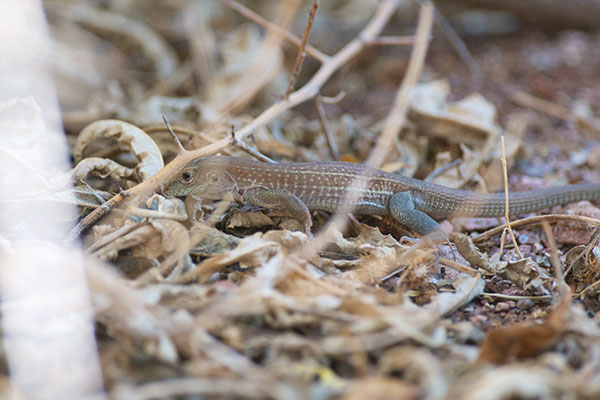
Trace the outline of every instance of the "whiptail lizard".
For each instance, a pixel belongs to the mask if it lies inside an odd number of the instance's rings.
[[[342,162],[318,162],[271,164],[236,157],[213,156],[193,160],[181,170],[176,179],[166,185],[165,193],[174,196],[196,195],[204,199],[230,199],[244,203],[287,212],[302,223],[306,232],[310,231],[312,220],[309,210],[322,210],[331,213],[339,209],[357,214],[390,216],[396,221],[418,234],[425,235],[439,230],[439,226],[435,220],[452,216],[497,217],[505,215],[505,198],[503,193],[483,194],[441,186],[405,176],[385,172],[362,165]],[[511,193],[509,197],[509,215],[521,214],[579,201],[600,199],[600,184],[583,183],[536,190]]]

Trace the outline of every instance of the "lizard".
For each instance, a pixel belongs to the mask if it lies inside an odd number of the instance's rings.
[[[436,220],[456,216],[481,217],[499,217],[505,215],[505,193],[485,194],[447,187],[398,174],[390,173],[359,164],[338,161],[271,164],[243,158],[224,156],[210,156],[191,160],[164,188],[164,194],[178,196],[195,195],[203,199],[216,200],[227,199],[261,207],[285,211],[301,223],[305,232],[309,234],[312,223],[310,210],[321,210],[327,212],[342,210],[361,215],[377,215],[389,217],[415,233],[425,236],[441,231]],[[523,214],[579,201],[600,199],[600,183],[580,183],[528,191],[514,192],[509,195],[509,215]]]

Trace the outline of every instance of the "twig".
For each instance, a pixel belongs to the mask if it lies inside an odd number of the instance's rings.
[[[564,300],[569,295],[570,291],[564,279],[563,271],[561,263],[559,257],[555,239],[554,235],[548,222],[546,221],[542,221],[542,226],[551,251],[551,256],[550,260],[554,271],[554,273],[558,288],[559,297]]]
[[[458,158],[449,163],[446,164],[440,167],[435,170],[430,174],[429,174],[425,180],[428,182],[433,182],[434,179],[438,176],[461,163],[463,159],[459,158]],[[459,174],[461,172],[459,168],[458,170]]]
[[[371,153],[367,162],[368,166],[378,167],[387,154],[395,137],[404,123],[409,100],[409,93],[418,80],[428,46],[428,37],[431,31],[433,15],[433,5],[428,1],[421,6],[416,35],[416,42],[411,54],[406,75],[398,91],[394,104],[391,109],[383,131],[378,140],[375,148]],[[325,237],[330,231],[328,226],[341,226],[347,221],[346,213],[352,211],[347,209],[339,209],[330,219],[326,226],[314,239],[318,246],[328,242]],[[348,190],[344,197],[343,204],[353,204],[366,183],[364,179],[357,178],[353,181],[351,186],[353,190]],[[386,4],[382,2],[381,7]]]
[[[530,296],[526,296],[508,295],[496,293],[490,293],[484,292],[481,296],[486,296],[493,297],[510,300],[514,300],[529,299],[535,301],[541,301],[550,299],[553,297],[550,295]]]
[[[321,66],[309,81],[302,87],[290,94],[288,98],[275,103],[238,131],[236,137],[240,140],[249,135],[256,129],[261,127],[278,117],[284,112],[315,97],[323,86],[333,74],[364,49],[379,33],[389,21],[401,0],[384,0],[380,4],[373,17],[361,32]],[[197,158],[217,153],[232,144],[232,137],[227,137],[207,146],[181,154],[176,157],[155,175],[149,179],[125,191],[123,195],[131,197],[148,194],[162,187],[174,175],[191,161]],[[105,203],[83,219],[69,234],[65,242],[70,243],[86,229],[115,207],[122,199],[116,202],[119,194]]]
[[[340,91],[336,96],[332,97],[331,96],[327,96],[319,95],[319,99],[321,103],[328,104],[336,104],[340,102],[345,96],[345,91]]]
[[[172,128],[170,124],[165,116],[161,116],[164,122],[176,145],[178,149],[178,154],[183,154],[187,152],[187,151],[184,147],[175,133]]]
[[[375,39],[371,44],[373,46],[409,46],[415,44],[415,36],[381,36]],[[431,35],[428,39],[429,40],[431,39]]]
[[[233,0],[219,0],[225,5],[237,11],[242,15],[267,29],[275,31],[282,35],[285,39],[298,47],[301,45],[301,40],[297,37],[278,25],[268,21],[258,14],[244,6]],[[314,58],[323,64],[329,61],[330,57],[312,46],[307,44],[304,49],[306,53]]]
[[[318,0],[313,0],[313,4],[311,10],[309,11],[309,15],[302,38],[298,51],[294,66],[292,70],[289,84],[285,94],[285,98],[287,98],[294,88],[305,57],[305,50],[307,43],[308,38],[316,13],[318,6]]]
[[[444,16],[436,9],[435,12],[435,21],[437,25],[448,39],[451,45],[456,51],[458,55],[463,62],[469,69],[474,78],[476,87],[480,86],[483,79],[483,75],[479,66],[471,54],[468,48],[464,42],[454,29],[448,22]]]
[[[382,133],[378,139],[375,149],[372,151],[367,161],[367,165],[378,168],[387,155],[392,145],[400,130],[404,124],[409,103],[410,92],[419,79],[428,47],[428,39],[431,32],[434,8],[430,1],[426,1],[422,4],[419,15],[417,30],[415,36],[415,45],[412,50],[406,74],[398,91],[392,107],[389,113]]]
[[[504,136],[501,136],[502,155],[501,159],[502,165],[504,182],[505,204],[505,217],[507,224],[507,228],[509,232],[514,246],[520,258],[522,259],[524,258],[519,248],[515,238],[514,233],[512,229],[509,217],[509,200],[508,183],[507,164],[505,156],[505,147]]]
[[[570,110],[563,106],[537,97],[523,91],[518,91],[513,94],[512,99],[516,104],[553,116],[560,119],[569,120],[575,119],[573,114]]]
[[[546,215],[530,217],[511,222],[512,227],[516,228],[532,224],[540,223],[545,220],[549,222],[560,222],[560,221],[584,223],[596,227],[600,226],[600,220],[593,218],[575,215],[559,214],[553,214],[551,215]],[[487,231],[474,238],[474,242],[481,243],[502,232],[508,225],[503,225]]]
[[[326,140],[330,154],[333,160],[339,160],[339,153],[335,142],[331,134],[326,114],[323,105],[321,101],[321,96],[316,96],[315,102],[320,124]]]
[[[232,145],[239,147],[241,149],[247,153],[262,161],[273,164],[277,164],[278,163],[247,144],[242,141],[237,139],[232,125],[231,136],[232,134]]]

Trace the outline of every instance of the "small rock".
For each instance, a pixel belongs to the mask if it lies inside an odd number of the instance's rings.
[[[497,312],[506,311],[510,309],[510,307],[508,303],[504,302],[500,302],[496,304],[494,310]]]
[[[519,299],[516,305],[519,309],[525,310],[529,310],[530,309],[534,306],[534,302],[530,299],[523,298],[525,299]]]

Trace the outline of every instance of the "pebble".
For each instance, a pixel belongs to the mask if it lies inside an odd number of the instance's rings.
[[[534,305],[534,304],[533,300],[525,298],[518,300],[518,301],[516,305],[519,309],[526,310],[527,310],[531,309]]]

